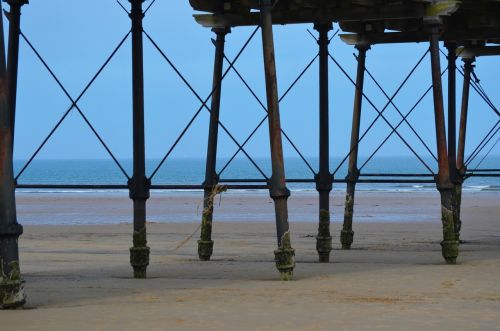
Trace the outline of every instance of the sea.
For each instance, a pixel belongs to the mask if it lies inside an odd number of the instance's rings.
[[[33,185],[67,184],[86,185],[100,184],[123,185],[127,184],[127,178],[112,160],[101,159],[69,160],[60,160],[50,159],[35,160],[22,172],[18,179],[18,184]],[[177,158],[167,160],[158,170],[152,180],[152,184],[160,185],[181,184],[179,185],[200,184],[204,181],[205,158]],[[432,174],[418,159],[410,157],[377,157],[369,162],[362,170],[362,174],[382,173],[391,174],[409,173]],[[262,173],[246,158],[235,158],[220,175],[220,179],[264,179]],[[358,183],[357,190],[363,191],[376,191],[399,192],[427,191],[437,189],[433,183],[391,183],[385,184],[375,183]],[[306,158],[307,164],[300,158],[286,158],[285,163],[286,177],[292,179],[312,179],[318,168],[318,158]],[[21,194],[38,193],[78,193],[82,194],[103,193],[109,194],[126,192],[126,189],[64,189],[20,188],[16,191]],[[464,191],[500,191],[500,178],[476,177],[470,177],[465,182],[463,186]],[[347,172],[347,163],[338,158],[331,158],[331,172],[336,171],[334,179],[344,179]],[[289,183],[288,187],[293,192],[316,192],[314,183]],[[500,155],[487,157],[481,164],[479,169],[500,169]],[[271,167],[270,160],[266,158],[255,158],[255,163],[267,177],[271,177]],[[146,161],[148,177],[158,167],[160,159],[150,159]],[[160,194],[184,194],[202,190],[154,190]],[[128,175],[132,175],[132,160],[127,159],[119,161]],[[16,176],[26,163],[26,160],[15,160],[14,165]],[[436,174],[437,170],[436,161],[428,158],[424,160]],[[266,190],[236,190],[240,193],[267,194]],[[334,183],[333,190],[345,191],[345,183]],[[220,158],[217,162],[219,172],[229,159]],[[358,164],[363,164],[364,159],[360,158]]]
[[[127,189],[17,188],[18,221],[25,226],[38,225],[92,225],[132,223],[132,212]],[[112,160],[34,160],[18,178],[18,185],[127,185],[127,178]],[[151,199],[148,203],[148,221],[161,223],[176,222],[195,222],[199,220],[203,194],[201,189],[172,190],[166,189],[151,190],[151,198],[167,198],[163,200]],[[216,221],[270,222],[274,219],[274,209],[265,204],[262,208],[247,208],[238,203],[226,204],[228,195],[234,195],[237,200],[242,196],[263,201],[269,197],[269,191],[262,189],[240,189],[230,191],[219,197]],[[179,158],[166,161],[151,180],[153,185],[200,185],[204,180],[205,160],[201,158]],[[397,222],[439,220],[439,203],[422,211],[420,207],[409,204],[401,208],[392,208],[390,213],[385,209],[370,205],[360,205],[356,210],[356,222]],[[406,157],[379,157],[369,162],[362,170],[363,174],[384,173],[408,173],[431,174],[418,160]],[[385,194],[384,192],[427,192],[437,194],[435,183],[389,183],[383,184],[359,183],[356,190]],[[248,159],[236,158],[221,174],[221,179],[240,180],[265,178]],[[300,158],[287,158],[285,162],[287,179],[312,179],[318,166],[318,160],[313,158],[306,159],[312,169]],[[500,178],[472,177],[466,180],[462,189],[469,192],[488,192],[500,197]],[[316,223],[317,219],[317,208],[315,204],[290,205],[291,220]],[[315,198],[307,201],[316,201],[317,192],[314,183],[287,183],[293,199],[298,197]],[[347,167],[344,163],[340,168],[341,159],[331,158],[331,172],[337,171],[334,178],[345,179]],[[341,224],[343,216],[342,197],[333,208],[331,222]],[[270,159],[256,158],[255,163],[267,177],[271,176]],[[488,157],[481,165],[482,169],[499,168],[500,157]],[[108,203],[98,208],[91,208],[81,201],[93,201],[108,198]],[[150,176],[161,162],[157,159],[147,160],[147,172]],[[336,194],[342,195],[346,187],[345,183],[334,183],[332,196]],[[132,160],[119,160],[124,170],[131,177]],[[228,160],[221,157],[217,162],[219,171],[224,168]],[[17,160],[15,164],[16,175],[24,166],[25,162]],[[426,159],[426,163],[435,167],[435,160]],[[360,157],[360,165],[365,161]],[[167,206],[159,201],[168,202]]]

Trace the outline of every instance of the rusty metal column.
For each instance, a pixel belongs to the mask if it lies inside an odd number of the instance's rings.
[[[149,256],[150,250],[147,245],[146,232],[146,201],[150,195],[150,181],[146,178],[145,167],[144,107],[143,55],[143,34],[142,25],[143,15],[142,6],[143,0],[130,0],[131,4],[132,36],[132,52],[133,118],[133,175],[129,182],[129,195],[133,202],[134,217],[133,247],[130,248],[130,262],[133,268],[135,278],[146,278],[146,270],[149,263]]]
[[[272,0],[261,0],[261,22],[266,88],[268,111],[272,168],[272,176],[270,180],[270,196],[274,200],[276,220],[278,248],[275,252],[275,260],[277,268],[283,280],[290,280],[293,275],[293,270],[295,265],[294,250],[291,246],[288,218],[287,200],[290,194],[286,186],[282,142],[278,95],[274,46],[272,22]]]
[[[455,183],[457,179],[456,156],[456,57],[457,43],[446,43],[445,45],[448,51],[447,60],[448,58],[448,157],[450,177],[452,183]]]
[[[15,308],[23,306],[25,302],[25,296],[23,287],[23,283],[20,272],[18,240],[23,231],[23,227],[17,223],[15,193],[15,181],[14,181],[12,149],[13,130],[10,110],[8,104],[8,85],[6,67],[3,28],[3,15],[0,14],[0,308]],[[2,12],[0,3],[0,13]]]
[[[219,179],[217,175],[216,167],[219,119],[222,81],[225,38],[226,34],[230,32],[230,28],[214,28],[212,31],[216,34],[214,70],[213,77],[213,92],[211,100],[211,109],[209,129],[206,166],[204,186],[204,208],[202,214],[201,234],[198,243],[198,251],[199,259],[203,261],[209,261],[213,252],[213,247],[214,243],[211,238],[212,231],[213,209],[213,204],[215,196],[218,192],[217,184]]]
[[[437,27],[433,27],[430,39],[431,65],[432,69],[433,91],[435,120],[439,170],[437,178],[437,189],[439,190],[441,197],[442,222],[443,228],[442,254],[448,264],[455,264],[458,256],[459,243],[456,238],[455,233],[453,206],[453,186],[450,177],[448,157],[443,98],[440,61],[439,46],[439,31]]]
[[[316,248],[319,256],[319,262],[329,263],[330,254],[332,247],[332,238],[330,232],[330,204],[329,198],[332,187],[332,177],[329,166],[329,99],[328,44],[329,46],[328,32],[333,28],[332,23],[317,23],[314,27],[319,33],[319,38],[318,42],[319,46],[319,173],[315,176],[316,188],[319,193],[319,223]]]
[[[358,53],[358,60],[356,84],[356,89],[354,99],[353,115],[351,136],[349,162],[348,167],[348,172],[346,178],[347,183],[343,227],[340,238],[341,238],[342,249],[350,249],[353,242],[354,233],[352,229],[353,215],[355,195],[355,187],[359,177],[359,171],[357,167],[358,155],[358,147],[362,106],[364,82],[365,71],[366,53],[370,48],[370,45],[362,45],[357,45]]]
[[[456,143],[456,63],[457,55],[456,57],[457,44],[452,42],[444,43],[448,51],[447,60],[448,58],[448,161],[449,165],[450,179],[453,185],[453,196],[452,200],[454,229],[456,238],[456,240],[459,240],[459,236],[461,224],[458,212],[459,208],[458,193],[458,187],[461,184],[457,168]]]
[[[8,44],[7,67],[8,91],[8,106],[11,114],[10,121],[11,119],[12,137],[13,135],[12,144],[14,144],[14,139],[16,111],[17,82],[18,74],[19,43],[20,31],[20,26],[21,8],[23,5],[28,3],[28,0],[6,0],[10,7],[10,11],[7,15],[9,22],[9,37]]]
[[[463,85],[461,109],[460,122],[456,163],[457,173],[457,182],[455,185],[456,217],[455,227],[456,233],[456,239],[460,242],[461,217],[462,186],[465,176],[467,170],[464,162],[465,158],[465,149],[466,135],[469,100],[471,74],[473,70],[475,58],[463,58],[464,66],[464,78]]]

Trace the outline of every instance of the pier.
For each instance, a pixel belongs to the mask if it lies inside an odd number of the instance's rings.
[[[277,269],[282,280],[292,280],[296,261],[289,223],[288,199],[291,194],[286,183],[312,183],[318,191],[318,226],[316,245],[319,263],[332,262],[332,230],[330,226],[330,194],[336,183],[347,183],[343,228],[339,230],[342,249],[350,249],[355,243],[353,216],[357,185],[365,183],[433,183],[440,194],[441,214],[443,233],[441,245],[443,259],[448,264],[455,264],[459,255],[461,220],[462,184],[470,177],[500,177],[500,168],[469,168],[470,163],[486,153],[498,136],[500,128],[500,113],[474,77],[474,69],[482,56],[500,56],[500,2],[492,0],[434,1],[322,0],[190,0],[194,15],[193,24],[213,30],[214,56],[213,76],[206,78],[212,85],[210,94],[205,98],[199,93],[143,26],[143,19],[149,10],[154,10],[154,0],[146,6],[143,0],[130,0],[130,7],[121,7],[130,18],[131,28],[78,97],[72,97],[54,72],[21,29],[21,12],[29,9],[28,0],[7,0],[8,36],[7,45],[0,39],[0,259],[1,263],[0,288],[0,305],[4,308],[15,308],[25,305],[22,274],[22,263],[19,259],[18,241],[23,232],[22,226],[17,222],[15,188],[128,189],[133,205],[133,223],[130,262],[135,278],[146,278],[150,257],[146,225],[147,201],[156,189],[200,189],[204,191],[198,254],[200,260],[209,262],[215,248],[212,233],[212,223],[217,221],[214,215],[214,198],[223,191],[234,189],[267,189],[274,203],[277,247],[274,254]],[[319,106],[318,141],[319,170],[314,169],[281,125],[279,83],[276,67],[274,25],[287,25],[304,24],[317,31],[313,35],[318,54]],[[400,111],[394,99],[415,70],[410,72],[392,96],[379,87],[388,99],[384,108],[377,107],[366,94],[364,81],[371,76],[365,65],[372,46],[392,43],[429,43],[429,49],[415,66],[430,58],[428,73],[432,80],[432,85],[425,94],[432,92],[434,112],[433,122],[437,146],[431,147],[421,138],[408,118],[419,102],[407,114]],[[30,165],[70,112],[78,112],[127,180],[119,185],[105,183],[93,185],[59,184],[18,184],[17,179]],[[146,174],[144,78],[144,41],[156,50],[201,105],[151,174]],[[17,94],[19,51],[20,40],[27,44],[67,97],[71,105],[17,174],[13,170],[14,135],[16,114],[16,99],[24,97]],[[127,39],[131,40],[132,95],[133,171],[129,174],[79,106],[79,101]],[[246,79],[239,74],[234,65],[251,40],[261,35],[263,57],[255,60],[255,66],[265,73],[266,102],[262,106],[266,116],[244,142],[239,141],[221,120],[221,97],[224,93],[224,77],[234,70],[243,83]],[[205,174],[203,182],[195,185],[175,184],[170,185],[154,184],[155,176],[201,112],[209,112]],[[337,145],[331,143],[329,69],[331,65],[337,66],[352,84],[354,95],[352,115],[351,130],[349,151],[340,165],[330,165],[330,153]],[[376,173],[362,172],[364,167],[392,136],[398,138],[429,172],[423,173]],[[470,155],[466,155],[467,127],[471,89],[479,94],[498,120]],[[255,133],[267,121],[272,172],[269,177],[245,150],[245,146]],[[330,38],[335,37],[334,26],[340,29],[339,37],[356,51],[357,67],[356,76],[353,80],[332,55],[329,48]],[[375,123],[384,122],[391,130],[365,163],[358,162],[358,148]],[[283,144],[284,139],[289,143],[312,172],[311,178],[287,178]],[[239,179],[223,178],[221,174],[240,152],[245,156],[263,177]],[[226,56],[227,35],[238,33],[238,28],[245,26],[254,29],[247,41],[232,60]],[[221,172],[217,171],[218,139],[223,130],[238,148]],[[426,148],[437,165],[438,173],[399,131],[402,125],[408,126]],[[376,117],[363,133],[360,124],[367,104],[376,111]],[[390,123],[384,111],[393,106],[402,118],[396,126]],[[457,73],[464,77],[461,103],[457,108]],[[336,177],[338,171],[347,161],[348,173],[344,179]],[[442,91],[447,82],[447,109]],[[447,68],[441,68],[441,57],[447,58]],[[5,35],[0,23],[0,38]],[[447,73],[447,81],[443,83],[443,73]]]

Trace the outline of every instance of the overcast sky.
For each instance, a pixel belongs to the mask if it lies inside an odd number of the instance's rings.
[[[62,0],[34,1],[23,7],[22,31],[37,49],[73,97],[77,96],[130,28],[130,19],[114,0]],[[203,98],[211,92],[214,48],[211,42],[214,33],[194,23],[188,0],[158,0],[144,18],[144,27]],[[159,158],[166,152],[200,104],[145,37],[144,42],[147,158]],[[122,159],[132,156],[131,104],[131,46],[130,37],[78,104],[116,155]],[[28,158],[71,104],[25,42],[21,39],[15,155],[16,160]],[[281,104],[282,127],[306,156],[315,157],[318,152],[318,64],[316,61]],[[279,89],[281,95],[317,52],[317,45],[306,29],[317,35],[311,25],[275,26],[275,36]],[[368,53],[367,67],[389,94],[393,92],[428,47],[428,43],[403,45],[381,45],[373,47]],[[259,104],[246,89],[233,71],[223,82],[221,120],[239,141],[243,141],[265,114]],[[40,154],[39,158],[105,158],[106,153],[77,112],[73,110]],[[349,145],[354,87],[330,61],[331,152],[334,157],[346,155]],[[264,103],[265,97],[261,43],[261,36],[259,32],[235,66]],[[209,112],[203,111],[174,152],[172,157],[205,157]],[[470,153],[498,118],[473,91],[467,145]],[[395,101],[402,113],[406,113],[430,85],[430,61],[427,56]],[[430,93],[409,118],[428,145],[435,151],[435,140],[432,98]],[[499,104],[499,57],[478,59],[476,71],[483,85],[495,104]],[[330,46],[331,53],[354,79],[356,65],[353,47],[344,44],[336,37]],[[369,155],[391,130],[383,121],[379,122],[361,145],[360,155]],[[259,158],[269,155],[268,131],[266,122],[247,146],[248,153]],[[233,58],[254,28],[235,28],[227,38],[226,56]],[[387,146],[380,150],[380,156],[412,155],[394,134]],[[367,76],[366,93],[381,110],[387,101]],[[220,156],[231,156],[237,146],[220,130]],[[402,124],[400,133],[424,156],[430,155],[407,127]],[[362,133],[377,113],[365,100],[363,110]],[[388,120],[396,125],[401,117],[390,106],[386,112]],[[463,80],[458,73],[457,103],[459,107]],[[285,155],[289,157],[297,156],[286,142]],[[130,2],[123,0],[123,5],[128,7]]]

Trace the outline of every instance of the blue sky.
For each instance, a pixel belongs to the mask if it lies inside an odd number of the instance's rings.
[[[49,1],[34,1],[23,7],[22,30],[51,67],[71,94],[75,98],[130,28],[130,19],[113,0],[97,0],[81,1],[53,0]],[[214,48],[211,42],[214,34],[194,22],[188,1],[157,0],[144,20],[144,27],[204,99],[211,91]],[[166,152],[200,104],[146,38],[144,39],[147,158],[159,158]],[[78,104],[119,159],[126,159],[132,156],[131,103],[131,46],[129,38]],[[15,159],[28,158],[71,104],[23,40],[21,39]],[[313,157],[318,153],[318,65],[316,61],[303,78],[281,104],[282,126],[305,155]],[[316,34],[311,25],[275,26],[275,37],[280,95],[317,53],[317,45],[306,29]],[[105,158],[107,154],[74,109],[38,156],[42,159],[77,158]],[[368,52],[367,67],[389,94],[393,93],[404,77],[427,49],[427,43],[404,45],[378,45]],[[221,120],[239,141],[243,141],[265,114],[234,73],[230,73],[223,83]],[[330,61],[331,156],[343,156],[348,152],[354,87]],[[258,33],[235,66],[264,103],[265,95],[260,32]],[[473,91],[471,98],[467,151],[471,152],[498,118]],[[203,111],[171,157],[205,157],[209,112]],[[431,83],[430,61],[427,57],[395,101],[402,112],[406,113]],[[431,93],[409,118],[429,146],[435,150],[434,122]],[[483,85],[495,104],[499,105],[498,82],[499,58],[486,57],[478,59],[476,71]],[[330,46],[331,53],[354,79],[356,64],[353,54],[356,50],[335,38]],[[360,147],[360,155],[369,155],[391,130],[380,120]],[[247,146],[248,153],[257,157],[266,157],[269,153],[267,122]],[[251,33],[253,28],[235,28],[227,38],[226,56],[233,58]],[[394,134],[386,146],[380,150],[379,156],[412,155]],[[367,76],[365,92],[380,110],[387,100]],[[220,130],[220,156],[230,156],[235,151],[236,145]],[[406,126],[402,124],[400,132],[424,157],[429,155]],[[377,113],[364,101],[362,131],[367,127]],[[401,117],[390,107],[384,114],[395,126]],[[463,80],[458,74],[457,103],[459,107]],[[289,144],[285,143],[285,156],[297,156]],[[498,146],[494,154],[500,153]]]

